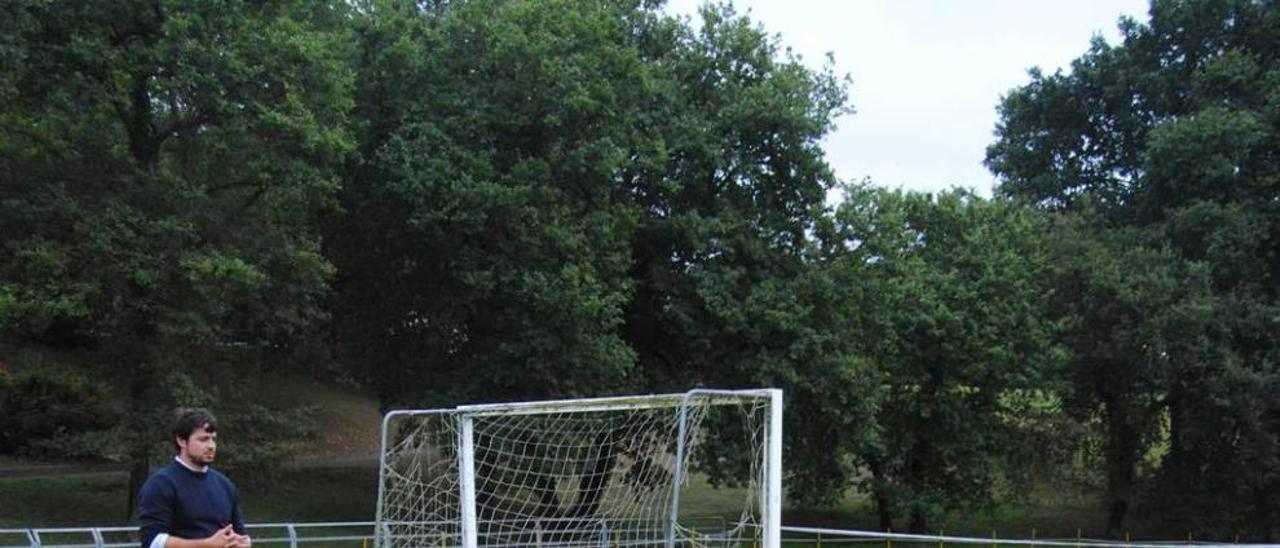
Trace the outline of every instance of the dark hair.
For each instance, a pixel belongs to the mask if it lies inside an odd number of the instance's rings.
[[[172,430],[172,440],[176,452],[180,450],[177,439],[187,440],[195,430],[202,428],[211,433],[216,432],[216,418],[205,408],[181,408],[176,410]]]

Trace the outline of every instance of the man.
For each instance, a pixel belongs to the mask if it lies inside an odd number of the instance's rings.
[[[251,543],[245,532],[236,487],[226,476],[209,467],[216,455],[217,436],[215,418],[205,409],[180,409],[176,414],[171,437],[177,452],[174,461],[154,473],[145,483],[140,492],[138,508],[142,548],[249,548]]]

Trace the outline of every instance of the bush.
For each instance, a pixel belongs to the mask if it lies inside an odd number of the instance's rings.
[[[84,458],[98,456],[107,442],[103,434],[117,422],[117,414],[109,405],[110,399],[106,390],[83,375],[42,369],[30,369],[0,376],[0,454],[18,455],[42,458]]]

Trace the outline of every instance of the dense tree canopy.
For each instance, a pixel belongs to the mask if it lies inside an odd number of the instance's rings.
[[[375,6],[357,31],[365,59],[358,109],[369,117],[361,158],[352,166],[343,201],[349,215],[334,226],[333,254],[340,268],[338,326],[348,354],[370,375],[386,402],[419,403],[432,397],[455,401],[524,398],[554,393],[583,394],[627,385],[635,357],[616,331],[632,284],[626,279],[628,235],[636,220],[625,204],[627,162],[643,145],[636,115],[648,99],[640,94],[653,87],[633,32],[646,15],[615,3],[502,3],[472,2],[437,11],[421,11],[401,5]],[[385,35],[387,27],[408,29],[404,34]]]
[[[1276,536],[1276,487],[1274,471],[1280,402],[1259,392],[1280,382],[1276,372],[1275,323],[1280,276],[1280,165],[1276,157],[1280,49],[1274,37],[1280,32],[1280,10],[1267,2],[1153,1],[1150,22],[1123,21],[1123,44],[1112,46],[1099,40],[1065,72],[1049,75],[1033,72],[1030,83],[1011,92],[1003,101],[997,141],[988,150],[988,164],[1003,178],[999,193],[1046,209],[1081,213],[1100,228],[1141,234],[1124,245],[1151,249],[1093,256],[1094,280],[1108,269],[1130,278],[1105,292],[1087,291],[1075,296],[1072,315],[1079,319],[1075,338],[1097,349],[1099,340],[1127,341],[1104,354],[1077,353],[1078,373],[1094,378],[1094,398],[1109,417],[1115,414],[1113,397],[1126,398],[1122,406],[1155,407],[1167,416],[1169,451],[1158,474],[1168,517],[1214,531],[1247,531],[1253,536]],[[1111,453],[1129,460],[1112,464],[1112,495],[1127,489],[1136,447]],[[1145,430],[1147,420],[1132,416],[1110,427]],[[1142,279],[1163,270],[1173,277],[1143,289]],[[1121,391],[1105,378],[1129,377]],[[1111,336],[1095,332],[1098,325],[1115,326]],[[1111,516],[1113,531],[1123,518],[1123,509]],[[1180,264],[1165,268],[1169,251]]]
[[[1097,40],[1066,72],[1040,73],[1005,96],[987,163],[1002,181],[991,200],[961,189],[930,195],[837,181],[818,144],[848,106],[848,80],[793,56],[780,40],[727,5],[709,5],[693,20],[669,17],[651,0],[504,0],[233,3],[163,0],[98,3],[18,0],[0,12],[0,454],[128,460],[137,482],[148,469],[165,407],[195,403],[234,410],[251,431],[232,463],[280,462],[272,433],[307,431],[302,414],[240,402],[240,387],[286,365],[369,387],[384,407],[683,390],[698,386],[785,388],[788,480],[793,502],[818,505],[865,493],[884,528],[925,530],[949,515],[997,506],[1069,475],[1098,490],[1107,532],[1119,536],[1137,514],[1162,517],[1170,533],[1280,539],[1280,374],[1276,370],[1280,311],[1280,94],[1280,9],[1260,1],[1156,0],[1149,21],[1123,21],[1120,45]],[[729,483],[743,453],[724,445],[698,463],[712,485]]]
[[[728,9],[711,9],[697,32],[638,3],[472,2],[433,11],[379,4],[359,30],[368,65],[360,107],[370,118],[363,159],[353,168],[345,195],[350,216],[336,227],[335,252],[342,272],[340,325],[391,401],[415,401],[430,396],[470,400],[595,393],[625,389],[669,389],[700,381],[771,382],[796,359],[785,355],[787,327],[755,322],[755,315],[790,305],[782,292],[801,271],[806,239],[833,179],[816,143],[845,101],[840,80],[780,56],[772,39]],[[423,385],[448,389],[423,392]]]
[[[335,169],[352,145],[346,127],[353,75],[342,57],[342,37],[328,28],[340,22],[336,7],[307,3],[223,6],[210,3],[128,2],[122,3],[20,2],[7,4],[1,18],[5,69],[0,74],[0,173],[5,182],[0,202],[0,323],[11,337],[85,349],[93,358],[96,376],[121,382],[128,403],[135,482],[143,480],[155,422],[175,395],[168,389],[200,361],[182,358],[187,353],[205,354],[226,346],[281,343],[324,314],[322,302],[331,268],[313,235],[313,213],[330,205],[339,181]]]
[[[999,484],[1024,480],[1019,471],[1029,457],[1028,432],[1021,418],[1038,395],[1052,394],[1054,374],[1063,356],[1055,340],[1056,326],[1046,318],[1040,282],[1050,269],[1043,244],[1044,230],[1036,216],[1012,204],[987,201],[960,190],[935,196],[851,187],[835,216],[838,241],[843,250],[830,267],[850,271],[846,277],[865,287],[859,298],[841,304],[864,317],[846,337],[861,339],[860,350],[871,362],[878,379],[873,416],[875,428],[870,444],[854,453],[864,460],[882,527],[893,528],[895,516],[907,517],[910,530],[927,531],[927,520],[943,511],[986,505],[996,500]]]

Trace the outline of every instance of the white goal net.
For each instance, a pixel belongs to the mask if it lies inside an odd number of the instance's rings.
[[[781,491],[781,390],[696,390],[682,394],[466,406],[451,409],[392,411],[384,417],[377,515],[377,548],[419,547],[596,546],[740,546],[744,543],[771,548],[779,547]]]

